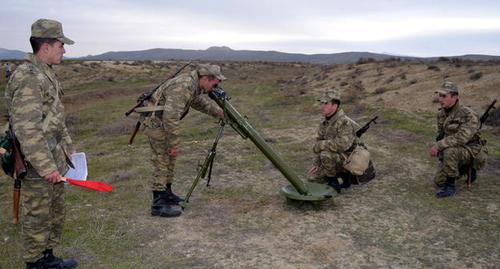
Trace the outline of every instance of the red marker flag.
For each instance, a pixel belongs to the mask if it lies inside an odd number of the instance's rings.
[[[72,178],[61,177],[62,181],[68,182],[69,184],[77,186],[102,192],[111,192],[113,188],[112,187],[111,185],[102,182],[91,180],[86,180],[86,181],[71,179]]]

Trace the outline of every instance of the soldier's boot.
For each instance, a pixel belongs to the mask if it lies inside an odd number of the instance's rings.
[[[172,208],[170,204],[167,203],[166,198],[167,196],[166,191],[153,191],[153,200],[151,208],[151,215],[153,216],[168,217],[176,217],[180,216],[182,212],[179,210]]]
[[[337,177],[327,177],[328,185],[334,189],[337,193],[340,193],[341,191],[341,187]]]
[[[352,174],[348,172],[343,172],[345,173],[341,173],[340,176],[341,177],[343,182],[340,185],[340,187],[346,189],[350,187],[352,183],[353,174],[352,176]]]
[[[173,193],[171,188],[172,184],[171,183],[167,183],[169,184],[166,184],[166,203],[170,205],[179,205],[180,202],[184,201],[184,199],[180,197]]]
[[[27,262],[26,265],[26,269],[44,269],[44,257],[41,258],[35,262]]]
[[[443,198],[452,196],[456,193],[455,184],[455,178],[451,177],[447,177],[446,181],[444,185],[436,194],[437,198]]]
[[[43,252],[44,255],[43,260],[44,258],[43,268],[46,269],[58,269],[75,268],[78,266],[78,262],[74,259],[70,259],[64,260],[53,255],[53,253],[52,249],[48,249]]]

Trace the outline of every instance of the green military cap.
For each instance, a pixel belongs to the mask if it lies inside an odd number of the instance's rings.
[[[207,75],[212,75],[214,76],[221,81],[226,80],[226,77],[222,74],[220,66],[216,65],[202,64],[198,66],[198,73],[200,76]]]
[[[71,45],[75,42],[64,36],[61,23],[57,21],[53,20],[45,19],[39,19],[33,23],[31,27],[31,37],[44,38],[54,38],[65,44]]]
[[[456,84],[450,81],[444,81],[440,89],[437,90],[436,93],[446,94],[451,93],[459,94],[459,90]]]
[[[318,100],[319,102],[323,102],[326,103],[331,101],[334,100],[340,101],[341,99],[341,95],[339,90],[337,89],[330,89],[332,90],[327,90]]]

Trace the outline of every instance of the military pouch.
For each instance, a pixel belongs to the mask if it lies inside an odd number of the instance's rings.
[[[370,160],[370,154],[368,150],[361,146],[356,146],[355,148],[345,161],[343,167],[354,175],[363,175],[367,168],[368,168]]]
[[[479,152],[475,157],[473,161],[473,168],[477,170],[481,170],[484,166],[486,163],[488,156],[488,149],[484,146],[482,146],[480,151]]]

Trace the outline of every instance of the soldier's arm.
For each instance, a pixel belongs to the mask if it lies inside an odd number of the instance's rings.
[[[456,133],[448,136],[438,141],[436,145],[440,151],[446,148],[455,146],[466,145],[473,137],[476,133],[479,127],[479,122],[478,118],[471,110],[463,114],[465,115],[460,119],[460,124]]]
[[[315,148],[317,148],[321,151],[322,150],[328,150],[334,152],[339,152],[339,153],[347,151],[351,147],[354,142],[355,138],[355,133],[353,124],[348,121],[344,121],[340,126],[337,131],[336,135],[332,138],[324,140],[320,140],[316,142]]]
[[[214,102],[202,95],[197,95],[199,96],[195,97],[192,103],[191,107],[201,112],[205,113],[214,117],[218,117],[222,112],[222,109]]]
[[[57,170],[57,166],[50,149],[43,134],[43,125],[42,104],[43,98],[39,86],[38,81],[27,75],[25,78],[21,78],[15,87],[13,91],[10,114],[14,131],[19,141],[25,157],[42,177],[48,175],[52,172]]]
[[[65,123],[63,123],[62,138],[64,144],[64,148],[66,151],[66,153],[71,154],[75,152],[75,148],[74,148],[72,140],[67,127]]]

